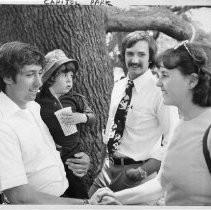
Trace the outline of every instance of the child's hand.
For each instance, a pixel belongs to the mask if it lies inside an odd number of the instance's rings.
[[[64,115],[62,120],[64,120],[62,121],[66,124],[74,125],[80,123],[86,123],[87,121],[87,116],[85,114],[76,112],[74,113],[69,114],[69,113]]]

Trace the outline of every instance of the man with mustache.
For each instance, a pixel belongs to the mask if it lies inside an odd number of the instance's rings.
[[[127,35],[124,39],[122,43],[121,59],[128,72],[127,77],[115,83],[112,93],[108,120],[103,141],[107,144],[108,156],[105,160],[102,170],[95,180],[89,192],[90,197],[98,188],[107,186],[114,192],[139,185],[147,181],[157,174],[159,169],[165,148],[164,146],[168,140],[173,130],[178,119],[178,112],[176,108],[163,105],[163,99],[161,90],[156,85],[156,81],[151,71],[155,64],[155,57],[157,50],[157,46],[155,41],[147,32],[135,31]]]

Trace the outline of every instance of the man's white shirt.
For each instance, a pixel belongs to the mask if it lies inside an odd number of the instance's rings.
[[[132,97],[129,109],[127,114],[126,123],[123,135],[118,149],[117,154],[121,156],[126,156],[132,158],[137,161],[140,160],[145,160],[151,158],[161,160],[164,152],[165,151],[165,147],[161,145],[161,140],[165,145],[172,133],[179,119],[178,112],[177,108],[172,106],[167,106],[163,104],[163,97],[160,88],[156,86],[156,79],[150,70],[144,73],[144,74],[133,80],[134,84],[134,87],[132,91]],[[112,93],[109,114],[105,135],[103,140],[106,145],[109,138],[109,134],[111,130],[118,105],[124,95],[126,86],[129,79],[129,76],[115,83]],[[162,141],[162,134],[165,137]]]
[[[47,127],[40,117],[40,106],[35,102],[29,102],[26,109],[22,110],[10,99],[2,92],[0,92],[0,121],[1,119],[0,134],[0,191],[22,185],[28,184],[35,190],[53,195],[59,196],[64,193],[64,192],[68,186],[68,182],[66,178],[65,170],[58,151],[56,151],[55,143],[54,142]]]

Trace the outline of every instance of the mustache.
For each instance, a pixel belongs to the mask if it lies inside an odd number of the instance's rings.
[[[134,66],[136,66],[142,68],[143,66],[143,64],[141,63],[137,63],[129,62],[128,65],[129,67]]]

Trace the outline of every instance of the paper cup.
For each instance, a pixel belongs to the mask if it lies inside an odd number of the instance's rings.
[[[71,125],[63,122],[62,119],[63,116],[68,113],[72,113],[72,109],[71,107],[68,107],[58,110],[54,113],[56,116],[59,122],[65,136],[67,136],[77,132],[77,129],[76,125]]]

